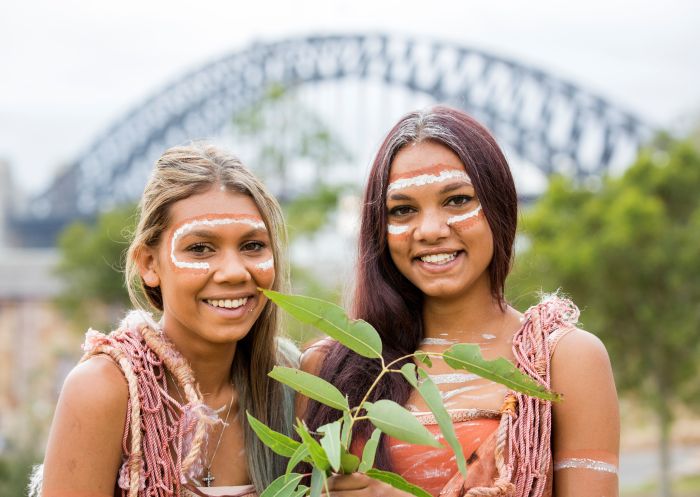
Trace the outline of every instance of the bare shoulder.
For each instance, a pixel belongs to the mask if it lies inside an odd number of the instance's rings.
[[[109,494],[113,492],[116,477],[121,460],[121,448],[127,410],[128,396],[127,382],[118,366],[108,356],[95,356],[78,365],[69,373],[62,388],[51,429],[47,446],[44,471],[44,492],[57,491],[79,491]]]
[[[300,359],[300,369],[307,373],[315,375],[319,374],[324,361],[330,348],[336,341],[326,337],[313,342],[305,347]],[[308,399],[303,395],[297,393],[295,401],[295,409],[296,417],[303,419],[306,410]]]
[[[563,400],[553,405],[554,422],[553,437],[555,456],[580,451],[602,451],[616,456],[619,451],[619,407],[611,364],[606,348],[598,337],[584,330],[576,329],[561,338],[552,356],[551,381],[552,389],[563,395]]]
[[[315,341],[305,347],[301,356],[300,363],[301,370],[311,374],[318,375],[324,360],[330,349],[336,342],[330,338],[326,337]]]
[[[591,375],[600,374],[604,379],[612,381],[612,374],[609,356],[603,343],[597,336],[587,331],[577,328],[562,337],[559,341],[552,356],[552,383],[568,383],[572,381],[580,381],[589,382]]]
[[[128,391],[127,382],[120,368],[110,357],[101,354],[92,357],[77,365],[67,376],[61,393],[61,397],[75,397],[76,401],[83,403],[89,401],[94,402],[98,405],[113,408],[120,404],[125,404],[128,397]]]

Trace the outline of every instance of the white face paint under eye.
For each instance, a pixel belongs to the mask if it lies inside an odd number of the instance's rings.
[[[268,270],[273,268],[274,266],[274,262],[273,258],[271,258],[263,262],[256,264],[255,267],[261,270]]]
[[[396,235],[406,233],[408,230],[408,226],[401,226],[393,225],[389,224],[388,226],[387,224],[387,230],[389,234]]]
[[[205,226],[209,227],[233,224],[246,224],[256,229],[266,230],[265,224],[262,220],[258,220],[246,217],[222,217],[220,218],[207,218],[194,220],[186,223],[179,227],[173,234],[171,238],[171,248],[170,255],[172,263],[179,268],[207,270],[211,267],[207,262],[199,262],[179,261],[175,255],[175,250],[177,239],[188,233],[198,226]]]
[[[422,186],[430,184],[442,182],[456,178],[465,180],[471,183],[469,176],[464,171],[458,170],[448,170],[443,170],[438,174],[422,174],[410,177],[398,179],[390,183],[387,188],[387,192],[389,192],[415,186]]]
[[[476,217],[480,213],[482,209],[481,204],[477,208],[470,212],[460,215],[449,217],[446,222],[449,226],[450,225],[457,223]]]

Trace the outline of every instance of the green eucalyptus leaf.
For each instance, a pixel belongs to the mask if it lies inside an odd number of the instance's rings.
[[[403,441],[420,445],[426,445],[441,448],[443,447],[426,428],[407,410],[395,402],[384,399],[376,402],[367,408],[367,416],[374,425],[386,434]]]
[[[291,457],[300,446],[300,442],[296,441],[285,435],[275,431],[268,427],[246,411],[248,421],[251,427],[261,441],[266,445],[274,452],[284,457]]]
[[[298,484],[305,475],[294,473],[283,475],[273,481],[262,493],[259,497],[290,497],[295,494],[295,490]]]
[[[309,487],[304,485],[299,485],[295,491],[291,495],[291,497],[302,497],[306,495],[309,490]]]
[[[382,344],[378,333],[370,324],[362,320],[350,320],[341,306],[320,299],[298,295],[289,295],[265,289],[260,289],[264,295],[301,322],[311,324],[331,337],[360,355],[370,358],[381,358]]]
[[[330,467],[330,463],[323,447],[312,437],[307,428],[302,422],[299,422],[296,427],[296,431],[300,435],[303,444],[307,447],[314,466],[317,467],[323,471],[328,471]]]
[[[432,361],[430,357],[427,352],[421,351],[416,351],[414,355],[421,362],[425,364],[429,367],[432,367]]]
[[[417,388],[418,384],[416,374],[416,367],[414,363],[408,363],[400,368],[401,373],[406,379],[412,387]]]
[[[500,358],[493,360],[487,360],[483,358],[479,346],[475,344],[457,344],[452,346],[444,352],[443,357],[445,362],[454,369],[463,369],[495,382],[502,384],[513,390],[535,397],[552,401],[560,401],[561,395],[550,391],[530,377],[520,371],[510,362],[504,358]]]
[[[352,433],[351,435],[352,424],[351,415],[349,411],[344,411],[342,420],[341,443],[345,448],[345,449],[349,449],[352,441]]]
[[[297,369],[279,366],[275,366],[267,375],[282,383],[287,385],[306,396],[333,408],[345,411],[349,409],[348,401],[337,388],[324,380],[316,376]]]
[[[319,427],[318,431],[324,434],[319,443],[325,451],[331,466],[335,472],[339,472],[341,465],[341,429],[342,419]]]
[[[359,458],[353,454],[344,450],[341,454],[341,466],[343,474],[350,474],[356,472],[358,468],[361,463]]]
[[[361,462],[358,469],[361,472],[365,472],[373,467],[377,448],[381,434],[381,430],[377,428],[373,432],[371,436],[367,441],[363,449],[362,458]]]
[[[369,469],[366,473],[368,476],[374,479],[388,484],[397,489],[411,494],[417,497],[432,497],[431,494],[419,487],[408,482],[402,477],[397,474],[391,472],[374,469]]]
[[[467,476],[467,470],[466,461],[462,447],[457,437],[452,420],[443,403],[441,392],[429,376],[423,369],[419,368],[418,370],[421,380],[417,387],[418,392],[434,415],[445,440],[450,446],[454,452],[458,468],[465,479]]]
[[[290,474],[298,464],[306,458],[310,459],[309,454],[308,448],[306,445],[300,444],[296,451],[294,453],[289,460],[287,465],[286,472],[288,474]]]
[[[310,493],[310,497],[320,497],[322,490],[326,480],[326,473],[317,467],[313,467],[311,478]]]

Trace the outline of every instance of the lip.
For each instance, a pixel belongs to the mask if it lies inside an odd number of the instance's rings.
[[[206,309],[225,319],[237,319],[248,315],[255,307],[257,305],[258,299],[257,295],[253,294],[244,294],[244,295],[220,297],[203,299],[201,301],[202,305],[204,305]],[[245,304],[237,308],[233,309],[212,306],[205,300],[236,300],[243,298],[248,298]]]
[[[414,257],[415,259],[419,259],[424,256],[440,254],[447,253],[461,252],[461,249],[439,248],[434,249],[426,250],[418,252]]]
[[[451,251],[442,250],[438,251],[424,252],[418,257],[414,259],[414,263],[422,270],[431,274],[438,274],[448,272],[461,263],[463,257],[465,257],[465,252],[462,250],[453,250]],[[456,251],[456,255],[454,259],[448,262],[441,264],[432,263],[423,261],[419,258],[423,256],[446,253],[451,253]]]

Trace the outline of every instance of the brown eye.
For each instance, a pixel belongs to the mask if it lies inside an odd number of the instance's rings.
[[[266,246],[263,242],[257,241],[251,241],[243,244],[241,248],[242,251],[249,251],[256,252],[261,250],[265,248]]]
[[[390,209],[389,214],[392,216],[404,216],[414,212],[413,208],[409,206],[397,206]]]
[[[212,250],[207,244],[201,243],[197,243],[187,247],[186,251],[189,252],[196,254],[203,254],[208,252]]]
[[[466,195],[457,195],[459,196],[454,196],[449,198],[447,201],[446,205],[455,206],[463,206],[469,203],[474,197]]]

